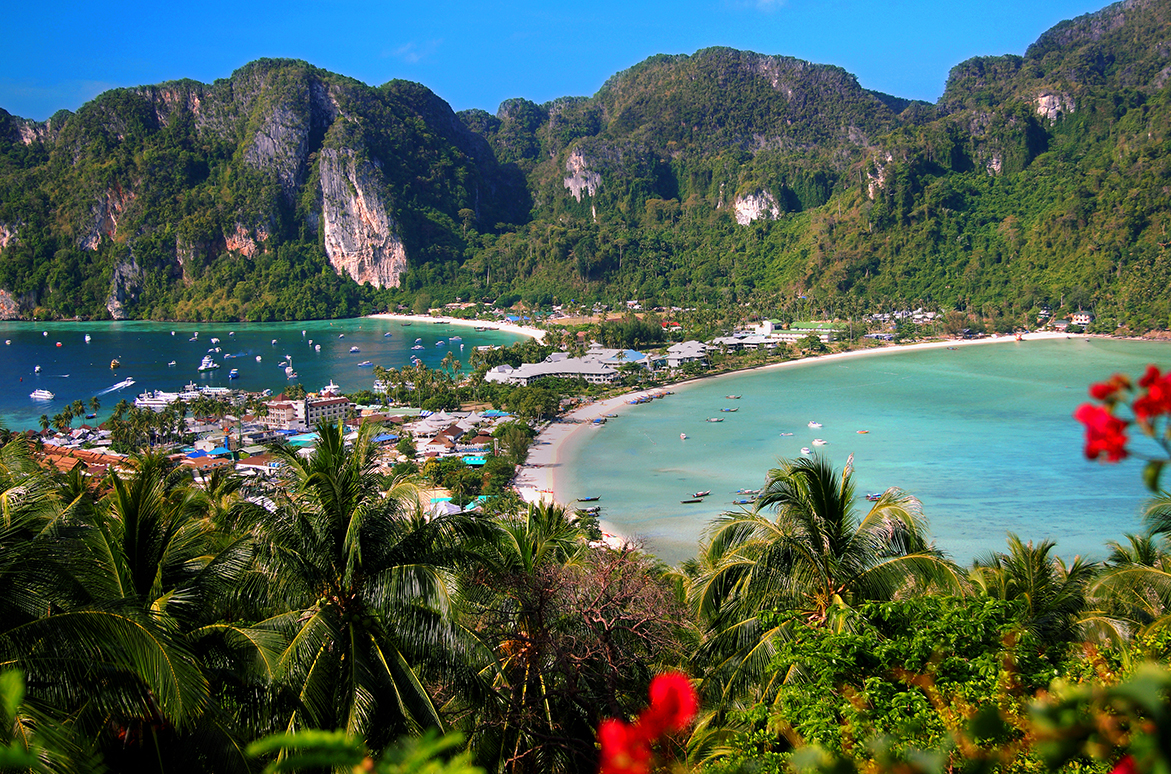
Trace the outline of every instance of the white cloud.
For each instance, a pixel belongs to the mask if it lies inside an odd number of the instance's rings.
[[[408,42],[389,52],[384,52],[384,56],[392,56],[408,64],[416,64],[430,58],[439,48],[444,40],[435,39],[421,43],[414,41]]]

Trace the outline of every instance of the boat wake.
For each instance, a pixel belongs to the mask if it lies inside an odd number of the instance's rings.
[[[134,384],[136,380],[129,378],[96,393],[96,395],[104,395],[124,388]]]

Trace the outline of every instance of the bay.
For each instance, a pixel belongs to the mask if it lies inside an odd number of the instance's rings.
[[[1105,466],[1083,458],[1083,428],[1071,416],[1077,405],[1088,400],[1087,387],[1119,371],[1137,377],[1149,363],[1171,366],[1171,344],[1094,338],[977,344],[950,349],[899,350],[829,361],[817,360],[690,383],[664,399],[622,409],[620,416],[598,429],[586,428],[567,439],[560,450],[556,487],[565,497],[600,496],[601,518],[621,534],[642,539],[648,549],[672,565],[695,554],[704,529],[720,512],[737,509],[735,490],[760,488],[768,469],[810,447],[841,468],[852,452],[859,510],[867,507],[861,495],[895,485],[921,498],[935,544],[962,564],[987,551],[1004,550],[1009,530],[1025,540],[1053,539],[1058,556],[1104,558],[1107,540],[1122,540],[1125,532],[1141,532],[1140,510],[1149,495],[1140,480],[1141,461]],[[703,503],[684,504],[679,501],[702,489],[713,492]],[[827,443],[812,447],[815,437]]]
[[[97,422],[107,417],[119,399],[131,400],[146,390],[178,391],[189,383],[254,391],[269,389],[278,394],[286,385],[299,382],[312,392],[333,380],[346,392],[372,388],[373,367],[358,367],[364,361],[397,369],[409,365],[412,354],[434,369],[450,351],[466,370],[470,354],[477,345],[509,345],[525,337],[503,330],[474,331],[474,326],[371,318],[355,319],[275,323],[165,323],[133,321],[29,323],[0,321],[0,379],[0,422],[10,429],[38,429],[41,414],[51,417],[71,402],[97,396],[101,405]],[[197,370],[202,358],[218,345],[222,352],[212,354],[220,369],[201,372]],[[52,401],[34,401],[29,394],[36,389],[47,389],[56,396]],[[286,379],[281,361],[287,360],[289,355],[298,378]],[[136,383],[123,389],[110,388],[129,377]],[[230,369],[238,369],[239,379],[228,379]],[[114,358],[121,363],[116,371],[109,366]],[[422,349],[412,350],[417,338]]]

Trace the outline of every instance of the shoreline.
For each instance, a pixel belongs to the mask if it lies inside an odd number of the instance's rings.
[[[675,390],[731,375],[884,354],[949,347],[969,346],[1017,341],[1013,335],[995,338],[947,340],[924,342],[907,345],[881,346],[802,358],[725,372],[720,374],[689,379],[654,388],[636,389],[574,409],[557,422],[553,422],[542,428],[534,440],[525,463],[514,481],[514,488],[526,502],[547,501],[569,506],[575,501],[567,499],[563,479],[559,487],[557,472],[563,464],[561,450],[566,441],[591,425],[593,420],[606,414],[619,413],[632,397],[665,389]],[[613,524],[600,520],[606,541],[611,547],[638,542],[631,536],[623,535]],[[1023,336],[1021,341],[1030,341],[1072,338],[1094,338],[1083,334],[1047,333],[1030,333]]]
[[[471,327],[485,327],[489,329],[525,336],[535,339],[538,343],[542,343],[547,332],[541,329],[504,322],[490,322],[445,316],[415,315],[410,315],[394,313],[376,313],[364,316],[369,319],[381,319],[400,322],[441,323]]]

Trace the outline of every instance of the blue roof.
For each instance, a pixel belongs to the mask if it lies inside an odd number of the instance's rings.
[[[393,434],[380,434],[373,439],[373,443],[383,443],[398,440],[400,436]]]

